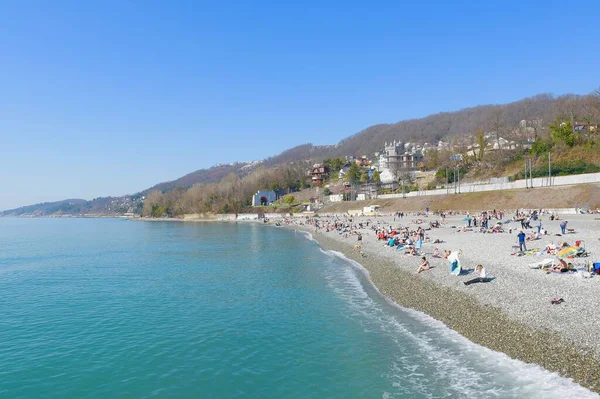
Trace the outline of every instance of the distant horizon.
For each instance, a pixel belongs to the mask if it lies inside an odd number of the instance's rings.
[[[30,204],[73,198],[88,199],[134,193],[214,164],[263,159],[300,144],[331,145],[374,124],[393,123],[480,105],[504,104],[541,93],[586,94],[597,88],[600,59],[569,56],[599,53],[594,17],[600,14],[600,3],[588,0],[566,8],[561,1],[504,2],[501,8],[493,4],[466,5],[437,1],[403,4],[383,0],[376,7],[357,2],[284,4],[261,3],[195,4],[109,0],[100,4],[80,3],[57,5],[9,3],[0,6],[4,23],[0,27],[1,63],[0,129],[3,153],[0,172],[4,195],[0,199],[0,209],[7,210]],[[566,29],[549,29],[572,20],[579,21]],[[427,16],[422,18],[401,18],[405,15]]]

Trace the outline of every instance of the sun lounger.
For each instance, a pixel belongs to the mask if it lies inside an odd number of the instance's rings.
[[[553,265],[555,260],[553,259],[545,259],[540,262],[529,264],[529,268],[534,269],[545,269],[549,268]]]

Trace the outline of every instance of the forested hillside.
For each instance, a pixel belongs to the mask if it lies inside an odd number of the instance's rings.
[[[237,163],[201,169],[172,181],[160,183],[139,193],[116,198],[98,198],[90,201],[80,200],[70,200],[34,205],[3,212],[3,216],[67,214],[115,214],[141,211],[143,198],[153,192],[154,197],[177,189],[180,194],[195,185],[202,184],[214,194],[218,190],[209,184],[220,182],[227,178],[235,186],[232,179],[241,179],[255,172],[260,164],[260,179],[256,180],[267,187],[272,185],[263,178],[272,175],[263,171],[283,166],[292,167],[296,181],[301,170],[308,170],[311,164],[327,158],[366,155],[372,157],[374,152],[382,150],[385,142],[397,140],[434,144],[441,140],[465,147],[465,143],[472,143],[483,140],[483,133],[487,132],[513,140],[522,140],[524,136],[519,134],[520,121],[534,122],[535,138],[534,155],[538,156],[553,149],[566,154],[568,160],[577,154],[585,154],[587,161],[595,162],[597,151],[595,134],[590,129],[600,122],[600,91],[593,94],[584,96],[570,95],[555,97],[549,94],[543,94],[502,105],[483,105],[452,112],[443,112],[422,118],[371,126],[335,144],[323,146],[315,146],[309,143],[294,147],[264,160],[259,164]],[[500,156],[474,157],[470,166],[475,177],[492,169],[495,176],[510,172],[511,164],[523,156],[522,149],[520,154],[500,151]],[[428,169],[440,167],[441,154],[432,153],[426,160]],[[247,203],[247,198],[241,199],[236,197],[235,203],[227,206],[237,209]],[[213,205],[199,207],[203,209],[213,209],[218,200]],[[254,183],[245,185],[254,188],[258,187]],[[303,185],[294,180],[295,187]],[[588,126],[587,131],[578,129],[582,127]],[[573,137],[569,138],[569,128]],[[224,204],[217,206],[223,208]]]

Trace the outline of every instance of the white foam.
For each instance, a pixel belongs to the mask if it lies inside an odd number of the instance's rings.
[[[304,236],[309,240],[318,244],[318,241],[314,239],[313,235],[309,232],[300,230],[295,230],[299,233]]]

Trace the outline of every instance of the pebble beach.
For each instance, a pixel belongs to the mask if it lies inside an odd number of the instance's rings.
[[[596,301],[600,293],[600,276],[582,277],[582,273],[548,273],[544,270],[530,268],[531,265],[554,257],[547,255],[518,255],[516,235],[521,227],[519,222],[504,223],[504,233],[481,233],[479,228],[465,229],[464,215],[447,216],[444,225],[426,231],[426,238],[418,256],[411,256],[387,246],[385,241],[379,240],[372,226],[388,227],[429,228],[429,223],[441,219],[435,215],[395,217],[391,216],[353,216],[351,224],[363,223],[363,228],[356,228],[352,234],[341,234],[337,231],[327,231],[298,220],[287,223],[292,227],[310,232],[323,249],[337,251],[362,264],[372,282],[383,295],[399,305],[421,311],[445,324],[472,341],[525,362],[538,364],[549,370],[570,378],[593,391],[600,392],[600,341],[597,336],[600,326]],[[590,257],[569,259],[576,267],[584,267],[587,263],[600,261],[600,215],[566,215],[552,222],[546,214],[541,216],[543,227],[549,232],[539,240],[527,242],[528,249],[543,248],[550,243],[583,241]],[[459,250],[463,273],[457,276],[450,273],[448,260],[431,256],[435,248],[454,251]],[[474,270],[477,264],[482,264],[493,281],[466,286],[464,282],[475,277]],[[433,268],[416,274],[416,270],[421,263],[421,256],[426,256]],[[560,236],[559,222],[568,219],[570,232]],[[344,216],[320,215],[319,220],[340,220]],[[360,251],[356,250],[357,233],[361,233]],[[551,304],[551,298],[562,298],[564,303]],[[414,223],[419,217],[424,223]],[[434,244],[435,239],[443,242]]]

